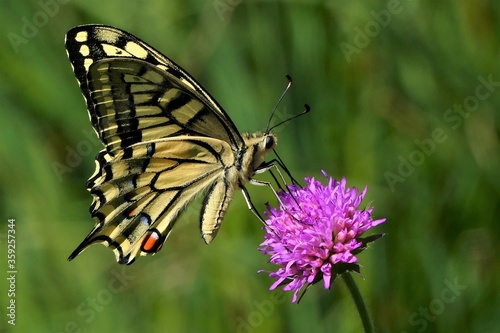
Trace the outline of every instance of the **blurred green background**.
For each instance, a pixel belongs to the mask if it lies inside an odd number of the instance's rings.
[[[65,259],[95,225],[88,212],[91,199],[83,184],[94,171],[94,155],[102,148],[90,126],[85,106],[65,53],[63,39],[67,30],[78,24],[101,23],[117,26],[138,36],[184,67],[221,103],[241,131],[263,130],[274,104],[286,85],[285,72],[293,76],[294,86],[280,106],[277,120],[302,111],[304,102],[310,104],[313,112],[278,129],[278,150],[296,178],[321,175],[321,168],[336,178],[347,177],[349,186],[370,186],[365,203],[373,201],[375,218],[387,217],[387,222],[373,230],[388,234],[360,255],[363,278],[356,277],[379,332],[498,332],[500,325],[499,235],[500,195],[499,100],[500,82],[499,60],[500,6],[499,1],[265,1],[243,0],[189,1],[1,0],[0,21],[0,106],[1,206],[0,243],[0,332],[361,332],[361,325],[352,302],[340,279],[329,292],[319,284],[312,287],[299,305],[290,303],[292,293],[268,290],[272,280],[256,270],[273,268],[257,249],[264,234],[258,221],[247,209],[241,194],[236,194],[217,239],[207,247],[199,237],[197,207],[189,208],[158,255],[140,258],[130,267],[116,264],[111,250],[95,245],[70,263]],[[7,219],[15,218],[16,240],[16,326],[8,325]],[[272,197],[266,188],[248,188],[260,210]],[[65,172],[56,171],[55,166],[66,165]]]

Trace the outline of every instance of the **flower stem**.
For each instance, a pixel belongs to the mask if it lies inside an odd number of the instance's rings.
[[[364,327],[364,333],[373,333],[374,331],[373,324],[370,317],[365,303],[357,285],[350,273],[347,272],[341,275],[352,297],[357,309]]]

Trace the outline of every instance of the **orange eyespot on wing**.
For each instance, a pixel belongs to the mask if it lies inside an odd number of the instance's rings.
[[[150,229],[152,230],[148,230],[141,246],[141,251],[145,252],[146,253],[155,253],[159,251],[162,247],[164,242],[164,240],[159,231],[155,229]]]

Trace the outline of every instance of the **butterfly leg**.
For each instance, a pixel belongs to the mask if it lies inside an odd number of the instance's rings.
[[[267,229],[274,233],[277,237],[281,239],[281,237],[271,228],[269,226],[261,216],[255,207],[246,188],[244,186],[240,185],[242,192],[247,203],[248,207],[260,221]]]
[[[275,152],[276,158],[272,160],[265,164],[278,164],[285,172],[289,177],[293,184],[298,185],[298,183],[289,170],[275,149],[273,149],[274,154]]]
[[[293,193],[289,188],[287,183],[279,167],[283,168],[291,180],[293,185],[300,186],[299,184],[293,177],[280,158],[278,159],[274,159],[268,162],[263,163],[260,168],[255,171],[256,174],[259,174],[265,171],[269,171],[272,176],[276,182],[280,190],[284,191],[288,191],[294,201],[299,209],[301,209]],[[285,188],[281,187],[281,186],[277,179],[272,172],[271,168],[275,168],[281,179],[285,187]],[[279,199],[280,204],[282,203],[279,197],[277,195],[278,201]],[[272,190],[276,193],[272,187],[270,186]]]
[[[287,183],[281,171],[278,166],[282,165],[275,159],[268,162],[264,162],[256,171],[255,169],[255,174],[260,174],[266,171],[270,171],[270,172],[276,183],[281,190],[285,190],[287,186]],[[271,169],[273,168],[277,170],[275,171],[277,172],[282,183],[285,188],[282,187],[281,184],[275,176]]]
[[[267,225],[267,224],[261,216],[260,214],[255,207],[245,186],[241,185],[240,186],[241,189],[246,202],[249,209],[266,227]]]
[[[298,220],[294,215],[290,213],[282,201],[280,197],[270,182],[254,179],[253,178],[248,181],[252,184],[259,186],[266,186],[270,188],[276,197],[280,205],[293,219]],[[271,168],[275,168],[278,173],[283,181],[285,186],[287,185],[281,172],[277,164],[267,163],[255,171],[255,174],[259,174],[265,171],[270,171],[271,175],[272,173]],[[301,208],[294,196],[292,192],[288,188],[288,191],[292,198],[295,202],[298,208],[301,209]],[[283,189],[278,183],[278,185],[283,191],[287,189]],[[274,179],[276,179],[273,174]]]
[[[251,184],[259,186],[266,186],[270,188],[276,197],[279,203],[282,207],[285,207],[278,194],[270,182],[263,181],[251,178],[249,181]],[[280,170],[279,169],[277,164],[271,163],[266,163],[266,165],[262,166],[254,172],[256,173],[254,174],[259,174],[269,170],[273,168],[277,171],[285,186],[287,185],[285,180]]]

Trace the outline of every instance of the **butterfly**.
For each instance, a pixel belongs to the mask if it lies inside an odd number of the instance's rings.
[[[156,254],[162,247],[177,220],[187,205],[198,195],[204,195],[200,215],[200,228],[203,239],[208,244],[215,238],[235,191],[241,189],[250,209],[256,213],[244,184],[268,185],[268,183],[254,179],[254,175],[270,169],[274,164],[264,162],[264,156],[277,145],[277,137],[267,129],[264,133],[240,133],[233,122],[217,102],[183,69],[149,45],[128,32],[106,25],[84,25],[72,28],[66,35],[65,43],[68,56],[86,102],[91,124],[105,148],[96,155],[96,170],[85,185],[94,199],[89,210],[96,223],[95,227],[67,259],[73,259],[92,244],[103,244],[113,250],[118,264],[132,264],[138,255]]]

